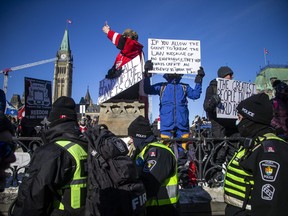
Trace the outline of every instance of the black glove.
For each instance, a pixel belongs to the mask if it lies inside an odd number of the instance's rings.
[[[151,60],[147,60],[145,63],[144,67],[145,71],[153,70],[153,64]]]
[[[203,67],[199,67],[201,68],[199,69],[197,74],[195,78],[195,83],[197,83],[202,84],[203,76],[204,78],[205,74]]]
[[[152,70],[153,70],[153,64],[151,60],[147,60],[145,63],[144,68],[145,72],[144,70],[144,76],[146,77],[150,77],[153,75],[151,74],[147,71]]]
[[[120,76],[121,75],[123,71],[122,68],[121,68],[117,70],[116,71],[115,66],[113,66],[110,70],[109,68],[107,75],[104,77],[107,79],[113,79]]]

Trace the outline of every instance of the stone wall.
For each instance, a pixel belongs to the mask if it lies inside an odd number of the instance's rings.
[[[127,129],[130,124],[134,119],[140,115],[146,116],[145,115],[145,104],[138,101],[134,101],[130,102],[109,102],[100,104],[99,124],[106,124],[108,127],[115,135],[120,136],[128,136],[128,131]]]

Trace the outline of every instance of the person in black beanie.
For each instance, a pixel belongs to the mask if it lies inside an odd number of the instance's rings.
[[[145,186],[147,195],[146,210],[147,208],[147,215],[152,216],[178,216],[178,199],[179,201],[178,186],[177,161],[172,150],[165,145],[156,141],[156,138],[153,134],[149,121],[142,116],[138,116],[128,127],[128,134],[131,139],[129,143],[134,145],[136,149],[132,157],[135,159],[140,178],[143,182]]]
[[[271,128],[270,123],[273,116],[273,110],[272,105],[267,94],[261,93],[252,96],[240,102],[237,108],[238,114],[237,127],[241,136],[246,138],[239,150],[235,154],[233,158],[228,165],[225,179],[224,190],[224,200],[227,204],[225,215],[268,215],[286,215],[288,211],[287,199],[288,189],[287,185],[288,179],[288,161],[287,157],[288,153],[288,143],[275,135],[275,131]]]
[[[207,116],[208,120],[210,120],[212,125],[212,136],[218,138],[229,137],[234,134],[237,133],[237,129],[235,125],[236,120],[232,119],[229,119],[217,118],[216,109],[221,103],[221,99],[217,93],[217,81],[218,80],[214,79],[210,82],[208,87],[207,87],[203,106]],[[228,79],[229,80],[233,79],[233,78],[234,73],[231,68],[227,66],[223,66],[219,68],[217,72],[218,78]]]
[[[36,149],[33,155],[28,169],[22,182],[19,187],[18,196],[13,212],[14,216],[59,215],[67,215],[76,216],[85,214],[86,187],[87,173],[87,143],[80,131],[77,121],[76,105],[73,99],[69,97],[63,96],[54,101],[48,120],[50,122],[48,130],[44,132],[42,137],[44,145]]]
[[[217,115],[216,109],[221,106],[221,99],[217,93],[217,80],[213,79],[209,84],[207,88],[203,105],[204,110],[206,111],[206,115],[208,119],[211,123],[211,127],[212,137],[215,138],[234,137],[238,137],[239,135],[237,128],[235,124],[236,120],[232,119],[218,118]],[[222,165],[225,161],[229,161],[234,153],[236,148],[229,145],[225,145],[218,149],[213,158],[213,163],[219,167],[213,170],[206,176],[206,180],[211,187],[216,187],[221,185],[223,177],[222,169]],[[221,66],[217,72],[218,78],[228,79],[232,81],[234,73],[230,67],[226,66]],[[218,144],[216,141],[215,144]]]

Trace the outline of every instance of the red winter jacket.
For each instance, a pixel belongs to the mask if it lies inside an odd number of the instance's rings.
[[[128,62],[134,58],[139,55],[141,56],[143,45],[138,42],[137,40],[133,40],[130,38],[123,37],[120,33],[115,32],[111,30],[110,30],[107,35],[107,36],[116,47],[121,50],[119,54],[118,54],[114,63],[115,69],[117,69],[121,67]]]

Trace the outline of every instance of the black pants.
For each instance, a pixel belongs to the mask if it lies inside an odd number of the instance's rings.
[[[166,205],[162,206],[154,206],[148,207],[146,208],[147,214],[147,216],[178,216],[180,215],[178,211],[178,205]]]
[[[251,212],[250,210],[242,209],[238,207],[237,207],[227,204],[226,208],[225,209],[225,216],[251,216]]]

